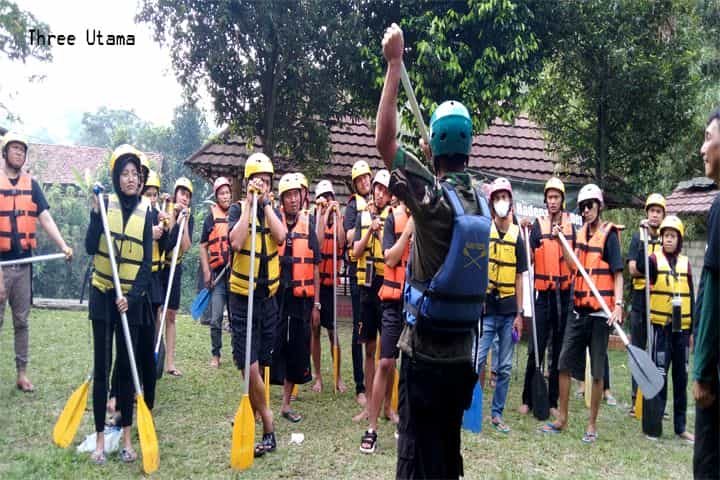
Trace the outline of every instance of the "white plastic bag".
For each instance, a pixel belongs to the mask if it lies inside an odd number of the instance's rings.
[[[119,449],[121,434],[121,429],[117,426],[106,426],[104,433],[105,438],[104,443],[104,450],[106,454],[113,453]],[[96,447],[96,433],[86,436],[85,440],[77,447],[77,452],[87,452],[89,453],[94,451]]]

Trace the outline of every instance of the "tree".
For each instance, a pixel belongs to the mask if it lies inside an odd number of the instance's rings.
[[[134,111],[110,109],[102,105],[95,113],[83,113],[79,135],[79,142],[84,145],[111,148],[125,143],[136,144],[139,137],[143,135],[143,130],[150,128],[149,123],[139,118]]]
[[[550,140],[566,163],[578,165],[591,171],[596,181],[606,188],[616,184],[615,179],[623,178],[635,193],[645,192],[655,179],[647,173],[656,171],[662,154],[687,134],[695,112],[693,107],[699,91],[699,18],[692,2],[683,0],[574,0],[563,2],[549,2],[552,24],[541,41],[547,54],[547,62],[539,85],[534,91],[529,110],[548,131]]]
[[[252,144],[257,136],[265,152],[271,155],[276,152],[291,157],[301,163],[310,159],[321,160],[328,157],[328,124],[347,116],[358,116],[355,99],[343,89],[349,82],[346,63],[353,60],[357,47],[354,36],[357,31],[354,2],[329,2],[325,0],[247,0],[232,2],[216,0],[197,2],[190,0],[144,0],[138,20],[151,24],[157,41],[170,45],[176,74],[181,84],[193,92],[203,83],[213,100],[217,123],[228,124]]]

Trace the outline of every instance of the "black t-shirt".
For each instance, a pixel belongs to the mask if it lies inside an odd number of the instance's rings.
[[[499,298],[491,293],[486,295],[485,312],[486,315],[514,315],[518,313],[517,306],[517,300],[516,295],[503,298]],[[527,263],[525,246],[522,236],[518,235],[515,247],[516,263],[516,274],[521,274],[527,271]],[[501,238],[507,233],[498,231]]]
[[[394,214],[390,213],[387,217],[385,221],[383,233],[382,250],[383,253],[394,246],[400,236],[395,234],[395,227]]]
[[[343,219],[343,229],[347,232],[356,227],[357,218],[359,218],[355,196],[354,195],[348,200]],[[351,278],[355,278],[357,269],[355,262],[349,262],[348,267],[348,274]],[[352,244],[348,245],[348,249],[352,249]]]
[[[7,252],[0,252],[0,261],[6,261],[30,257],[32,253],[31,249],[26,250],[22,250],[16,237],[13,237],[11,244],[11,250]],[[42,190],[36,180],[32,179],[31,182],[31,192],[32,201],[37,205],[37,213],[38,217],[44,210],[49,210],[49,206]],[[16,228],[16,221],[14,212],[9,216],[14,229]],[[9,179],[12,185],[16,186],[20,178],[19,176],[13,179]],[[37,226],[38,230],[40,227],[38,224]]]

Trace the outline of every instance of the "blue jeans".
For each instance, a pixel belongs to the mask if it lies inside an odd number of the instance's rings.
[[[485,364],[488,352],[491,347],[496,336],[498,337],[499,345],[497,357],[498,361],[496,385],[493,397],[491,411],[492,418],[497,417],[501,417],[504,409],[508,391],[512,364],[512,358],[514,347],[512,340],[512,328],[514,320],[516,316],[514,315],[488,315],[483,318],[483,332],[480,339],[479,352],[479,363],[480,369],[485,368]]]

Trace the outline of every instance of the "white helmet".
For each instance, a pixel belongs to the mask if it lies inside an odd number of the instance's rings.
[[[335,194],[332,183],[328,180],[322,180],[318,182],[318,183],[315,189],[315,197],[316,199],[320,197],[325,194],[329,193],[335,196]]]
[[[577,200],[578,205],[587,200],[597,200],[602,208],[604,205],[604,199],[603,194],[601,190],[597,185],[593,184],[588,184],[583,186],[579,192]]]
[[[386,169],[380,169],[376,174],[373,180],[372,185],[374,186],[375,183],[379,183],[389,189],[390,177],[390,172]]]

